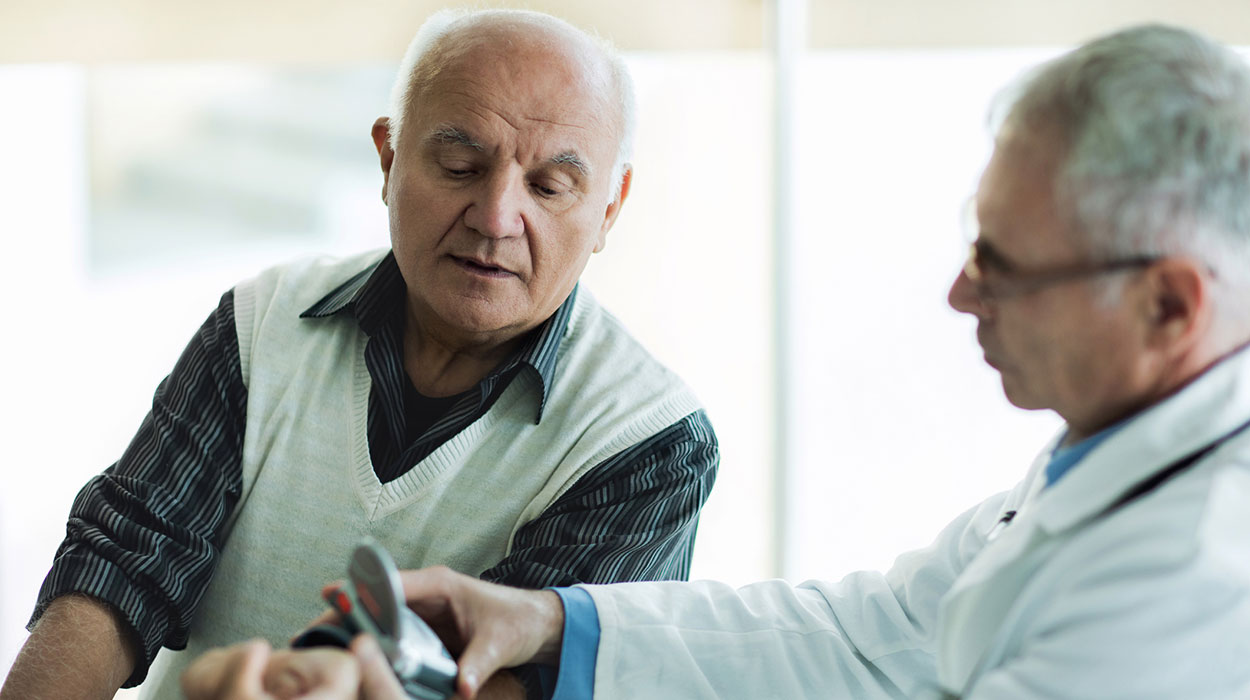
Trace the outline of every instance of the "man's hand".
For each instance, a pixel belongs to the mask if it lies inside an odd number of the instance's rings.
[[[381,649],[373,638],[361,634],[351,643],[351,653],[327,647],[296,650],[272,651],[265,641],[255,640],[205,652],[185,671],[181,679],[183,690],[189,700],[408,700]],[[480,690],[479,700],[523,700],[526,693],[514,676],[506,672],[495,674]]]
[[[272,651],[266,642],[256,640],[205,652],[183,674],[181,679],[183,690],[189,700],[355,700],[361,683],[361,670],[355,658],[341,650],[326,648]],[[406,696],[401,693],[397,695],[364,696],[378,700],[402,699]]]
[[[564,614],[562,602],[554,592],[526,590],[489,583],[455,572],[445,567],[401,572],[402,585],[409,607],[426,620],[458,659],[457,691],[465,698],[474,698],[483,687],[483,682],[502,668],[533,662],[554,664],[558,662],[562,641]]]

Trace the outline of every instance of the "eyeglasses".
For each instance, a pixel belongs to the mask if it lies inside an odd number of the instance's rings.
[[[963,269],[964,274],[972,284],[981,301],[994,301],[1031,294],[1050,286],[1089,277],[1146,267],[1158,261],[1160,256],[1136,256],[1105,262],[1068,265],[1028,271],[1018,270],[991,246],[978,239],[970,245],[969,254]]]

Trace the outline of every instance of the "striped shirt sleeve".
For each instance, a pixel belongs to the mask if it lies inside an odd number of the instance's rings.
[[[40,590],[29,628],[33,627],[54,598],[69,594],[84,594],[113,607],[132,628],[143,648],[126,687],[140,683],[160,646],[185,647],[190,621],[216,567],[223,527],[238,499],[241,486],[241,461],[247,393],[241,374],[232,292],[227,292],[185,349],[170,375],[157,387],[151,409],[120,460],[84,486],[72,504],[66,534]]]
[[[680,580],[688,578],[698,514],[713,485],[719,460],[718,444],[704,410],[692,413],[646,441],[624,451],[591,469],[537,518],[517,531],[510,554],[480,577],[486,580],[526,588],[568,586],[578,583],[605,583],[644,580]]]

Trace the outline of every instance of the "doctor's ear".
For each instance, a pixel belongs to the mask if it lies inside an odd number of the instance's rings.
[[[1201,334],[1209,320],[1212,312],[1209,286],[1210,282],[1210,273],[1206,266],[1196,261],[1184,258],[1168,258],[1158,262],[1148,271],[1150,331],[1151,341],[1163,345],[1184,342]]]

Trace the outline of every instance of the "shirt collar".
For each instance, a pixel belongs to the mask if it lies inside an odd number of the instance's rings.
[[[1070,445],[1064,445],[1067,433],[1066,429],[1052,453],[1045,469],[1047,486],[1052,485],[1080,462],[1098,445],[1127,425],[1132,421],[1132,416]]]
[[[1038,523],[1047,533],[1061,532],[1103,512],[1132,487],[1155,476],[1160,470],[1234,431],[1250,417],[1250,351],[1243,350],[1217,363],[1174,394],[1136,414],[1083,458],[1078,468],[1073,468],[1060,479],[1041,491],[1034,512]]]
[[[346,312],[352,314],[363,331],[372,337],[383,324],[400,322],[406,288],[392,251],[388,251],[382,258],[347,280],[300,314],[300,318],[324,318]],[[566,332],[578,291],[577,286],[549,319],[529,333],[523,343],[485,379],[504,374],[519,366],[528,366],[540,379],[540,400],[535,422],[540,421],[555,373],[559,349]]]

